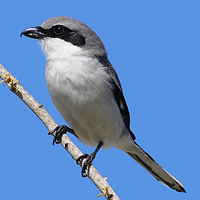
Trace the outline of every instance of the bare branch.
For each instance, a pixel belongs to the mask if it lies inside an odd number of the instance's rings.
[[[17,95],[37,116],[40,119],[50,132],[56,128],[58,126],[55,122],[43,107],[43,105],[39,104],[20,84],[18,80],[14,77],[0,64],[0,78],[3,80],[0,82],[3,82],[7,84],[11,91]],[[107,199],[118,200],[119,200],[119,198],[115,193],[108,183],[106,179],[102,177],[99,173],[94,167],[93,164],[90,168],[89,177],[100,191],[102,192]],[[61,139],[61,144],[67,151],[72,157],[75,160],[80,156],[83,154],[69,138],[66,134],[64,134]]]

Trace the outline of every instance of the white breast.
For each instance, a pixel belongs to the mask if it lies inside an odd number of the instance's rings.
[[[45,75],[48,88],[50,95],[54,104],[68,124],[72,127],[79,138],[82,142],[90,146],[97,146],[100,140],[104,143],[103,147],[106,148],[116,146],[124,128],[124,123],[117,105],[111,91],[111,86],[108,80],[109,77],[105,70],[97,60],[93,59],[87,55],[81,53],[80,48],[72,45],[70,52],[68,52],[70,48],[66,48],[65,55],[62,51],[60,58],[55,59],[58,56],[57,51],[53,53],[45,52],[47,58],[46,73]],[[48,51],[49,46],[43,45],[44,51]]]

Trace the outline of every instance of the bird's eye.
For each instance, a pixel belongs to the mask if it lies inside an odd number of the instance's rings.
[[[64,33],[65,29],[62,25],[58,25],[53,28],[53,33],[59,36],[60,35],[62,35]]]

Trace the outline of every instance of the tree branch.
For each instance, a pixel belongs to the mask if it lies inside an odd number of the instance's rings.
[[[50,132],[55,129],[57,125],[41,104],[40,104],[22,87],[17,79],[14,77],[0,64],[0,77],[2,80],[0,83],[3,82],[7,84],[11,91],[17,95],[37,116],[40,119]],[[91,165],[88,176],[93,182],[96,186],[104,195],[107,199],[118,200],[119,200],[119,198],[115,193],[108,183],[106,179],[102,177],[99,173],[94,167],[95,166]],[[69,138],[66,133],[64,134],[61,139],[60,143],[65,149],[72,157],[75,160],[80,156],[83,154]]]

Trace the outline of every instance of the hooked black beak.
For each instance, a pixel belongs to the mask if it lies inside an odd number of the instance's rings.
[[[29,28],[24,30],[20,35],[20,38],[23,34],[24,35],[31,38],[38,39],[43,39],[45,37],[45,33],[44,33],[42,28],[39,26],[31,28]]]

